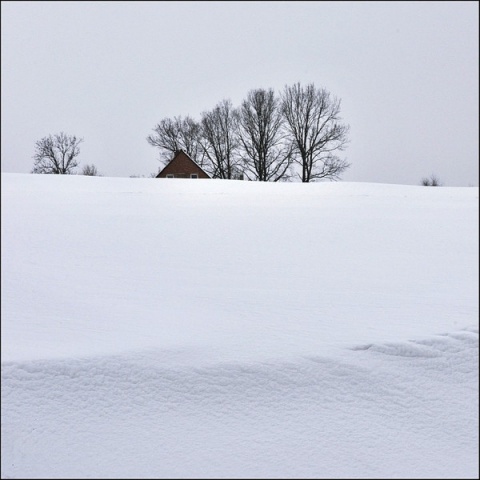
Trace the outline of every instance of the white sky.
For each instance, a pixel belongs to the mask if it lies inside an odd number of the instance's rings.
[[[477,478],[479,465],[479,301],[479,188],[444,188],[352,182],[309,184],[205,180],[109,178],[4,173],[1,177],[2,234],[1,331],[1,478]]]
[[[148,175],[159,170],[158,152],[144,140],[161,118],[188,115],[196,118],[226,97],[238,106],[252,88],[272,88],[278,91],[296,82],[316,84],[342,99],[342,117],[351,126],[350,144],[344,155],[353,166],[342,176],[345,181],[414,184],[433,173],[447,186],[478,186],[479,41],[478,2],[88,2],[1,2],[1,111],[2,120],[1,171],[27,173],[32,169],[35,140],[62,131],[85,138],[80,156],[81,165],[94,163],[105,176]]]

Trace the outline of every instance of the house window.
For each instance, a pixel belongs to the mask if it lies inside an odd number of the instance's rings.
[[[192,173],[190,176],[190,178],[196,178],[194,179],[198,178],[198,174],[196,174]]]
[[[174,178],[174,175],[172,174],[168,174],[167,173],[166,178]]]

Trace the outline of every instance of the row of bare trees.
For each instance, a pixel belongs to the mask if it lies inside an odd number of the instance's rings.
[[[168,162],[177,150],[182,149],[214,178],[233,179],[246,177],[251,180],[266,181],[288,180],[297,175],[303,183],[319,179],[337,180],[350,165],[345,159],[340,158],[337,154],[345,149],[348,142],[349,126],[341,123],[340,111],[341,101],[322,88],[316,88],[313,83],[305,86],[298,83],[292,86],[285,86],[283,92],[277,94],[271,89],[252,89],[239,107],[234,108],[230,100],[223,99],[210,111],[203,112],[198,122],[189,116],[162,119],[147,138],[149,144],[159,149],[160,159],[163,163]]]
[[[350,165],[336,154],[347,146],[349,126],[341,123],[340,110],[340,100],[332,96],[325,88],[316,88],[313,83],[303,86],[298,83],[292,86],[285,86],[283,92],[277,94],[271,89],[252,89],[238,108],[234,108],[230,100],[223,99],[210,111],[203,112],[198,122],[189,116],[162,119],[147,138],[149,144],[159,149],[161,162],[168,162],[178,149],[182,149],[214,178],[233,179],[246,177],[251,180],[266,181],[289,180],[297,175],[303,183],[322,178],[337,180]],[[36,142],[33,173],[72,174],[78,166],[79,146],[83,139],[61,133],[43,138]],[[99,175],[94,165],[86,165],[82,171],[83,175]]]

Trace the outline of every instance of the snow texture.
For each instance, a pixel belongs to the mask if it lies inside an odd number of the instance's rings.
[[[479,478],[478,304],[478,187],[430,187],[358,183],[268,183],[216,180],[186,180],[11,174],[2,173],[2,337],[1,478]]]

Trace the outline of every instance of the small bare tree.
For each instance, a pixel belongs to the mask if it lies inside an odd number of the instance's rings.
[[[79,139],[75,136],[70,136],[62,132],[60,134],[50,135],[36,142],[35,146],[34,165],[31,173],[50,174],[70,174],[74,173],[74,169],[78,166],[78,156],[80,152],[79,145],[84,139]]]
[[[101,176],[98,172],[98,171],[95,165],[91,164],[93,165],[85,165],[82,170],[82,175],[89,176]]]
[[[239,147],[238,129],[239,127],[239,115],[237,110],[233,108],[231,101],[223,99],[212,111],[202,113],[201,128],[201,134],[203,150],[210,164],[209,173],[215,178],[230,179],[241,178],[243,171],[241,163],[241,159],[238,153]]]
[[[265,181],[277,181],[285,178],[291,162],[291,157],[292,150],[286,144],[284,140],[283,129],[284,122],[279,102],[273,90],[256,89],[249,92],[247,98],[243,101],[239,113],[239,135],[242,147],[242,157],[245,163],[246,175],[252,174],[254,180]]]
[[[424,177],[421,182],[422,185],[425,186],[441,186],[442,184],[439,179],[439,178],[433,174],[428,178],[429,177]]]
[[[340,100],[334,97],[325,89],[317,89],[313,83],[303,87],[298,83],[292,86],[286,86],[282,95],[282,110],[285,117],[290,135],[295,146],[296,157],[294,161],[300,165],[302,170],[300,178],[304,182],[324,178],[335,180],[339,179],[342,172],[348,168],[350,164],[336,156],[334,152],[344,150],[348,142],[347,135],[350,127],[340,123]]]
[[[180,116],[172,119],[168,118],[163,119],[154,127],[154,133],[146,137],[149,144],[160,149],[160,160],[165,164],[169,162],[178,150],[183,150],[197,163],[203,168],[205,165],[205,155],[200,140],[201,131],[200,126],[195,120],[188,116],[184,118]]]

